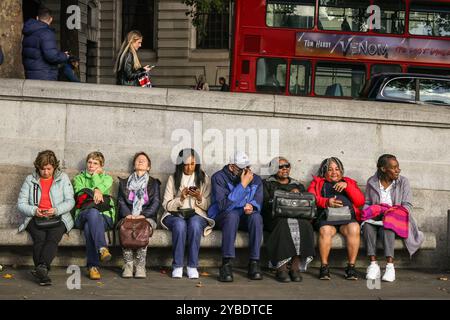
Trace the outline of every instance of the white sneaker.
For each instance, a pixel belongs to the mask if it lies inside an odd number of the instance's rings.
[[[386,269],[384,274],[382,278],[382,280],[387,282],[391,282],[395,281],[395,271],[394,264],[390,263],[389,262],[386,266]]]
[[[197,270],[197,268],[195,268],[187,267],[187,274],[189,279],[197,279],[199,278],[199,274]]]
[[[172,278],[182,278],[183,272],[183,268],[181,267],[177,267],[173,269],[172,274]]]
[[[381,276],[381,271],[379,266],[378,263],[374,262],[371,262],[367,269],[366,279],[369,280],[375,280],[380,278]]]

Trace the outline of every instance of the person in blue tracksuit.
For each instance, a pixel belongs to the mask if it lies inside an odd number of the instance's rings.
[[[235,247],[234,245],[238,229],[246,230],[249,234],[249,247],[250,253],[249,260],[248,277],[252,280],[262,280],[262,274],[259,263],[260,255],[260,250],[263,233],[263,221],[261,213],[263,201],[263,186],[261,178],[251,171],[249,158],[244,152],[236,152],[230,160],[229,164],[212,176],[212,204],[208,211],[208,216],[216,221],[216,225],[222,230],[222,265],[219,272],[219,281],[226,282],[233,282],[232,260],[235,256]]]

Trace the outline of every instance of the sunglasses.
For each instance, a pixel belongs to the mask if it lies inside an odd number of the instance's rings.
[[[282,169],[288,169],[292,166],[288,163],[287,164],[279,165],[279,169],[281,170]]]

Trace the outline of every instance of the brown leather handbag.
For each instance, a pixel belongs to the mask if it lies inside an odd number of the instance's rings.
[[[119,233],[119,238],[121,246],[126,249],[133,249],[133,250],[142,248],[147,247],[149,243],[149,239],[153,233],[153,229],[150,223],[145,219],[127,219],[125,218],[120,221],[118,225]]]

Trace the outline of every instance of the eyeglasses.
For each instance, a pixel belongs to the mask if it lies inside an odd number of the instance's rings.
[[[291,166],[290,163],[286,163],[288,164],[279,165],[279,169],[281,170],[282,169],[290,169]]]

